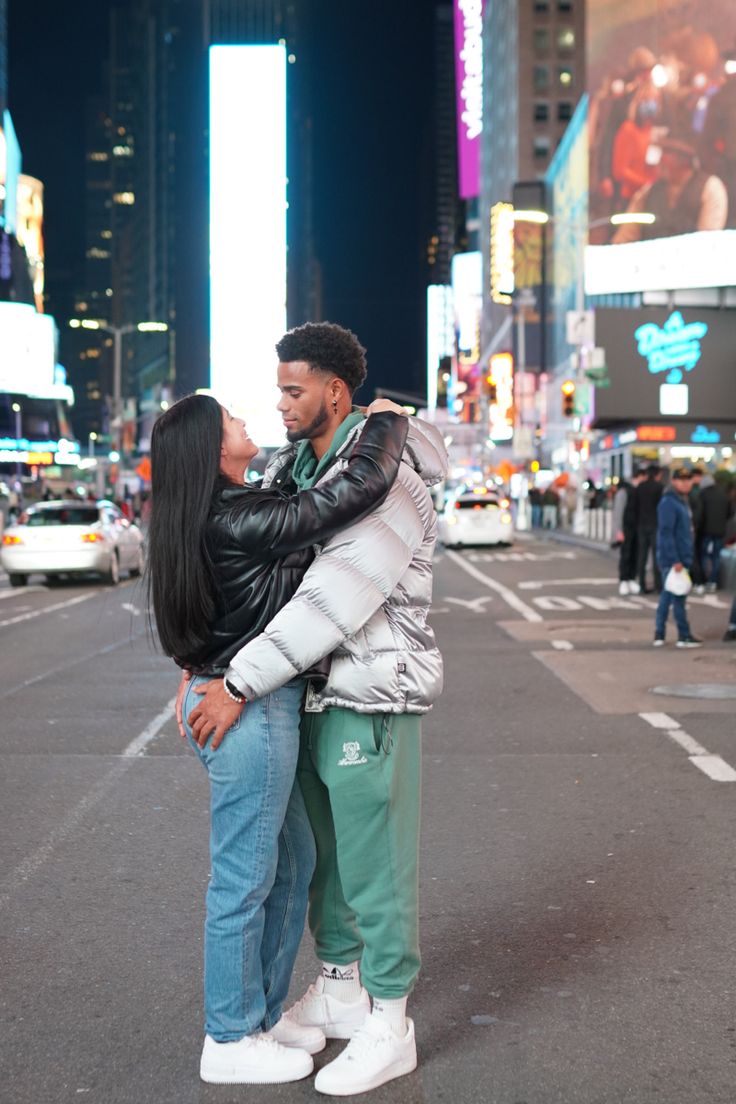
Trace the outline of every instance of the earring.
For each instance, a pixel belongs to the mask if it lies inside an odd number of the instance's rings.
[[[337,412],[337,402],[334,398],[332,401],[333,413],[336,414]]]

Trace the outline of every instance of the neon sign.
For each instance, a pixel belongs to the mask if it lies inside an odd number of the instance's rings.
[[[706,425],[698,424],[691,436],[691,442],[697,444],[710,445],[720,443],[721,438],[720,433],[716,430],[709,429]]]
[[[680,312],[675,310],[661,328],[654,323],[647,323],[637,328],[635,334],[639,354],[647,359],[649,372],[655,374],[667,372],[666,381],[671,384],[682,383],[683,373],[692,371],[700,360],[702,353],[701,343],[710,328],[706,323],[698,322],[686,324]]]

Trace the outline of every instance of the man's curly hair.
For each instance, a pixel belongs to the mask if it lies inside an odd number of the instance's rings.
[[[366,352],[353,332],[333,323],[322,322],[304,324],[288,331],[275,346],[279,361],[284,363],[303,361],[308,363],[312,371],[319,371],[336,376],[345,382],[352,395],[364,382],[367,374]]]

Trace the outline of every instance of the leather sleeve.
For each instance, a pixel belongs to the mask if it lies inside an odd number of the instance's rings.
[[[407,417],[383,411],[369,417],[344,470],[318,486],[294,495],[272,490],[258,491],[244,499],[232,510],[228,518],[232,537],[254,559],[267,561],[327,540],[340,530],[358,521],[384,502],[397,475],[408,431]]]

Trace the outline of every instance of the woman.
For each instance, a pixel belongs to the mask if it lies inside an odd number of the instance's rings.
[[[183,716],[190,712],[190,695],[203,678],[222,675],[234,653],[259,632],[295,592],[312,558],[311,546],[366,515],[384,500],[397,473],[409,424],[395,405],[380,401],[383,412],[370,416],[344,473],[310,490],[293,496],[242,482],[258,447],[247,435],[243,421],[233,417],[210,396],[193,395],[173,405],[155,424],[151,442],[153,508],[149,533],[148,574],[151,601],[163,650],[192,674]],[[311,1054],[325,1046],[322,1032],[293,1026],[280,1017],[303,927],[307,891],[314,863],[314,845],[301,795],[294,785],[303,677],[247,707],[218,749],[190,741],[208,772],[211,789],[211,868],[205,931],[205,997],[206,1035],[200,1070],[203,1080],[218,1083],[267,1083],[297,1080],[312,1072]],[[225,682],[226,691],[237,700],[244,700]]]

